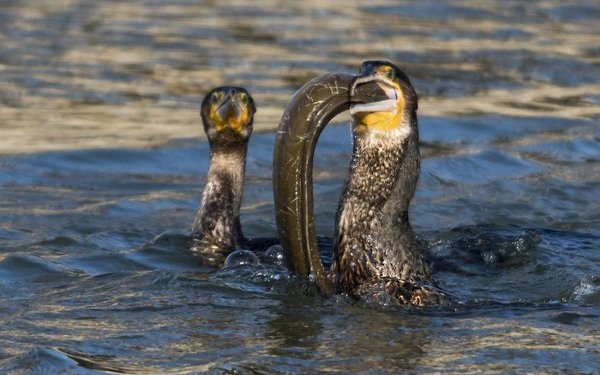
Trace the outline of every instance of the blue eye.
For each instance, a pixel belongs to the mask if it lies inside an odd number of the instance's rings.
[[[386,71],[386,76],[388,79],[392,79],[394,74],[393,75],[393,70],[390,69]]]
[[[210,102],[213,104],[217,104],[219,100],[216,94],[213,94],[210,99]]]
[[[248,95],[244,94],[243,93],[241,100],[242,98],[242,102],[245,104],[248,104],[249,100],[249,99]]]

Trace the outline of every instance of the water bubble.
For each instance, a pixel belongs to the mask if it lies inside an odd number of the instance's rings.
[[[281,245],[272,245],[265,251],[264,258],[264,262],[268,264],[279,265],[277,266],[285,265],[285,256]]]
[[[230,268],[242,266],[247,266],[256,267],[260,265],[260,262],[257,256],[252,252],[248,250],[236,250],[230,254],[226,259],[223,266],[225,268]]]

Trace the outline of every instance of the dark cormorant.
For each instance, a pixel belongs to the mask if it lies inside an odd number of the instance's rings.
[[[353,134],[353,150],[350,168],[337,211],[331,272],[335,290],[361,296],[373,285],[384,285],[387,290],[404,303],[421,305],[432,302],[432,289],[424,286],[433,284],[433,278],[418,246],[409,222],[408,208],[416,187],[420,169],[417,117],[417,95],[407,76],[394,65],[383,61],[368,61],[362,64],[361,71],[351,86],[351,96],[356,86],[373,81],[386,93],[387,100],[364,104],[355,104],[350,107],[350,113],[354,119]]]
[[[246,240],[242,232],[240,221],[240,208],[243,191],[247,146],[253,127],[253,118],[256,108],[253,99],[244,88],[224,86],[215,88],[207,94],[202,102],[200,112],[203,124],[210,146],[210,164],[206,183],[202,196],[202,201],[193,226],[192,236],[193,240],[192,249],[201,256],[204,263],[212,265],[221,265],[228,254],[246,244]]]

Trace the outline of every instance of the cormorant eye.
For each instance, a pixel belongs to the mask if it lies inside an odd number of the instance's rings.
[[[219,100],[216,94],[213,94],[210,99],[211,104],[217,104]]]
[[[392,79],[394,74],[392,69],[390,69],[386,71],[386,77],[391,80]]]
[[[244,94],[243,94],[241,99],[244,104],[248,104],[249,100],[249,99],[248,95]]]

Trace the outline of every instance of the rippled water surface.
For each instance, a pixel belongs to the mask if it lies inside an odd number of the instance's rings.
[[[61,0],[50,2],[7,0],[0,10],[0,373],[158,373],[265,374],[360,373],[364,374],[501,373],[599,374],[600,369],[600,4],[596,1],[377,1],[238,2]],[[412,223],[441,285],[461,298],[458,308],[412,310],[363,302],[357,304],[338,296],[327,300],[305,291],[305,281],[293,278],[277,263],[218,269],[203,268],[187,249],[189,234],[208,168],[208,144],[204,141],[197,112],[202,95],[215,85],[232,84],[247,87],[259,105],[249,151],[242,223],[249,238],[276,235],[272,198],[271,169],[274,131],[288,99],[306,80],[327,72],[355,72],[363,59],[394,60],[410,77],[419,95],[422,172],[411,210]],[[346,117],[340,115],[324,133],[317,150],[316,190],[318,234],[331,235],[335,210],[350,151],[350,135]]]

